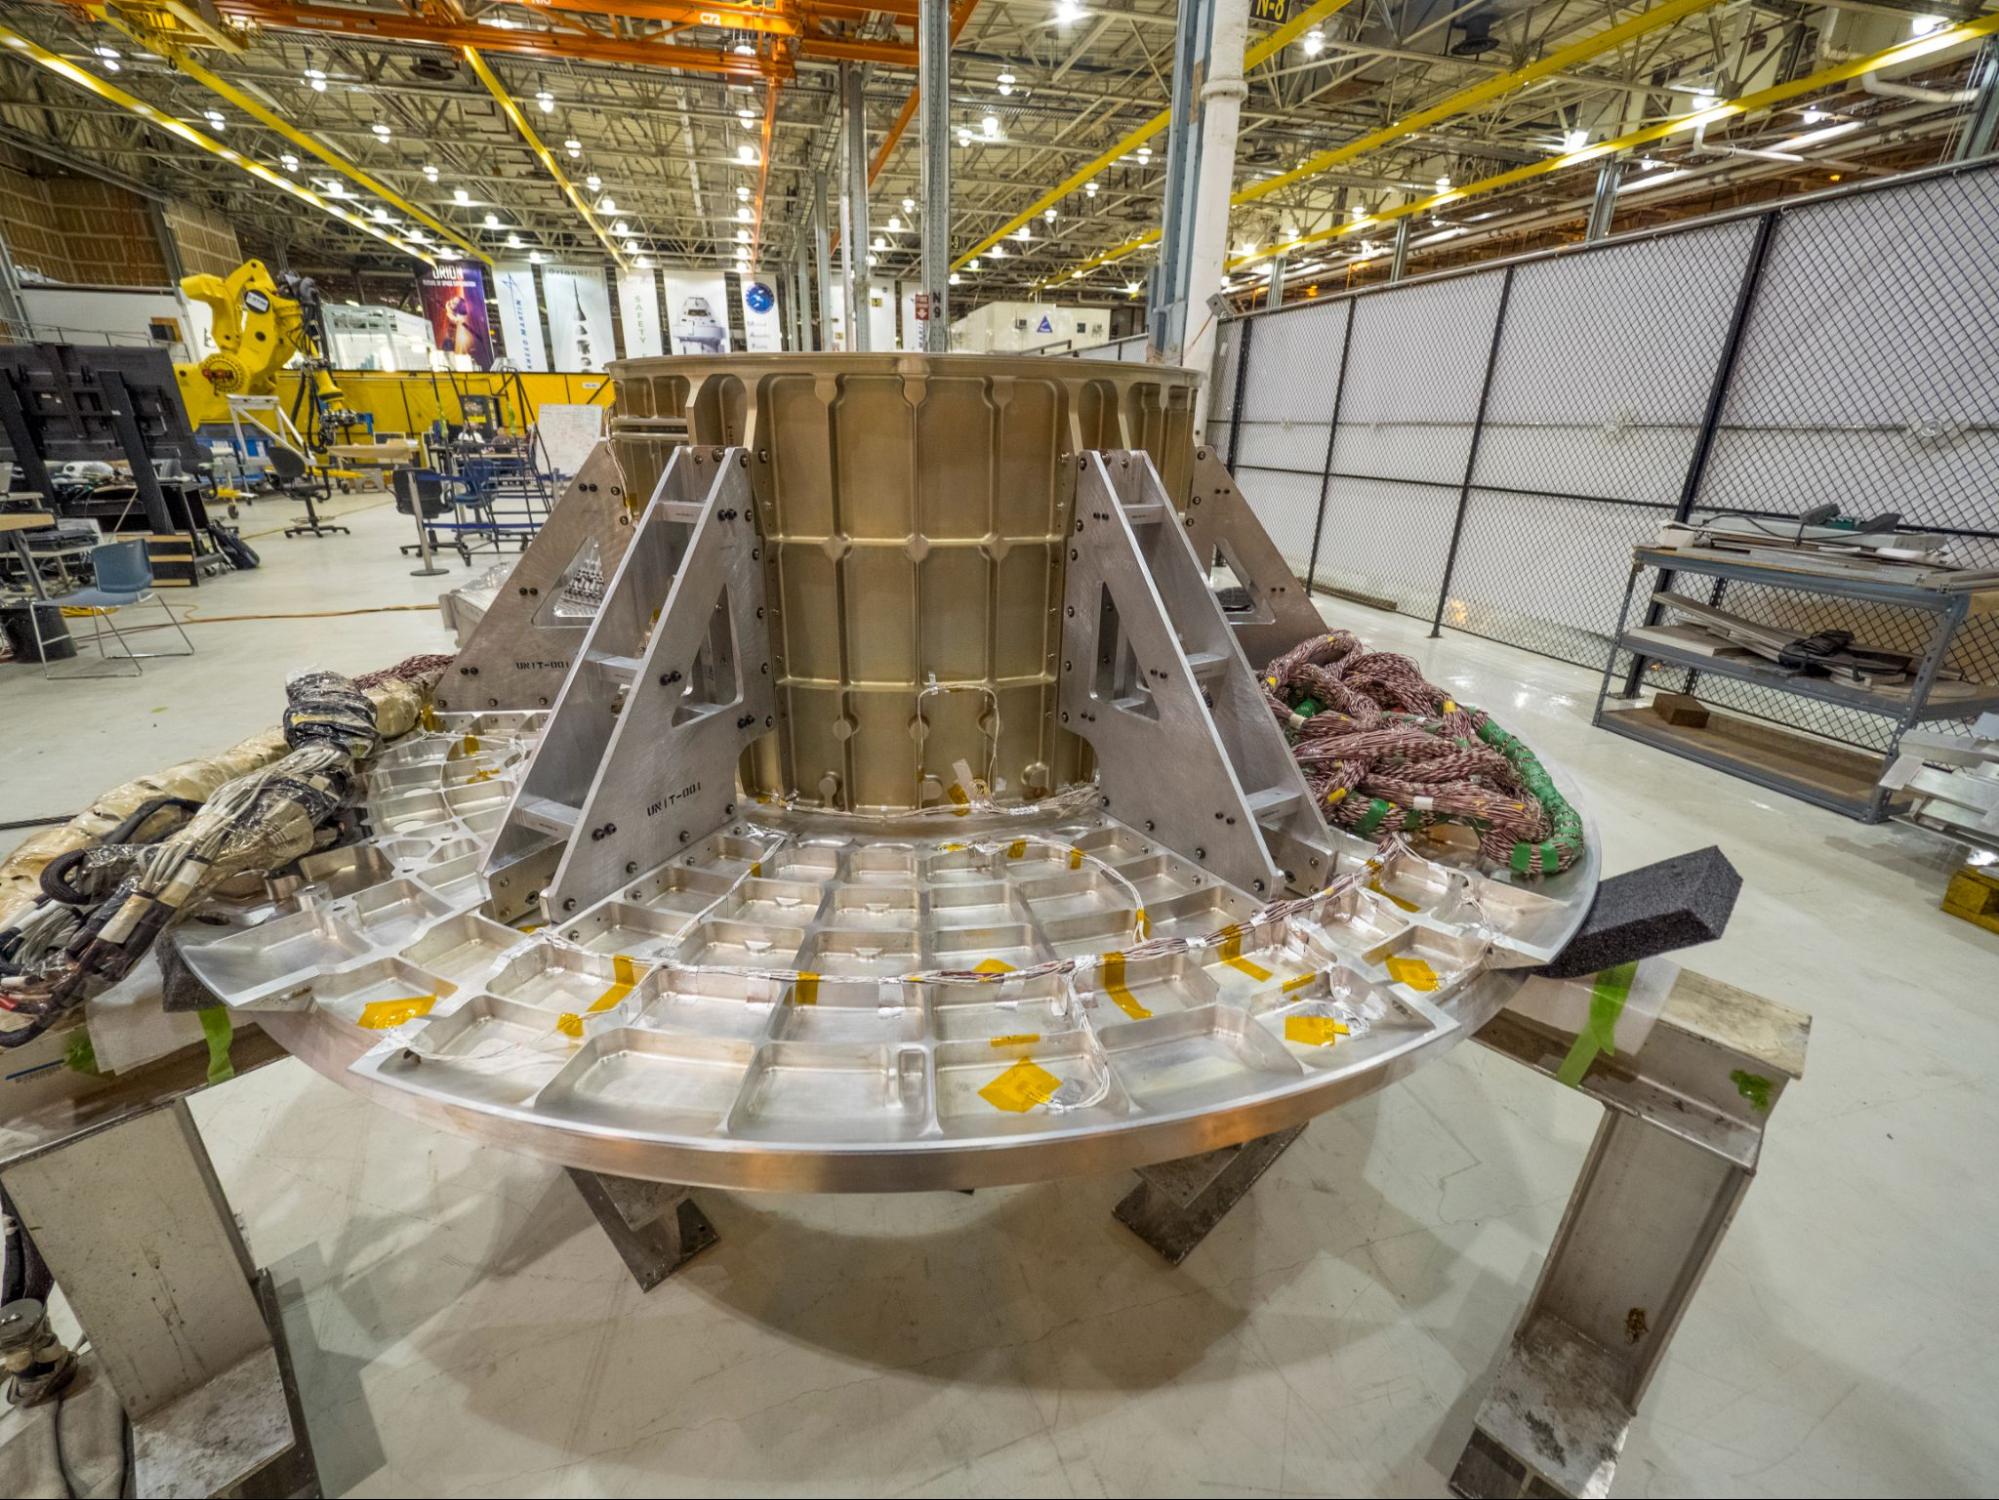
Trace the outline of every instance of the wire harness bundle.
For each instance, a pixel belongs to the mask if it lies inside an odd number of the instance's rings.
[[[1475,708],[1466,707],[1423,678],[1414,661],[1396,653],[1371,651],[1351,632],[1335,631],[1310,638],[1272,662],[1263,675],[1264,694],[1328,820],[1362,837],[1386,838],[1442,824],[1464,825],[1476,833],[1481,854],[1523,876],[1567,870],[1584,851],[1582,819],[1560,794],[1534,752]]]
[[[130,971],[164,931],[235,874],[276,869],[314,849],[318,830],[359,797],[359,767],[382,743],[375,703],[346,677],[315,670],[290,678],[282,730],[289,754],[222,785],[199,807],[166,797],[149,802],[115,832],[136,841],[160,813],[190,813],[185,822],[150,843],[116,841],[51,862],[42,872],[43,901],[0,933],[0,1043],[12,1047],[36,1035],[59,1014],[111,985]]]

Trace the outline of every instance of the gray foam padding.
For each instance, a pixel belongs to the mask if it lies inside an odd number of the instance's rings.
[[[1602,881],[1589,914],[1573,940],[1540,972],[1551,978],[1576,978],[1620,964],[1714,940],[1723,934],[1742,886],[1740,875],[1716,845],[1704,849],[1667,859]]]

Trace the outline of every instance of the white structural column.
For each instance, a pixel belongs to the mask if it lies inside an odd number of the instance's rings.
[[[1228,243],[1230,205],[1241,105],[1247,93],[1242,67],[1247,35],[1250,0],[1216,0],[1208,55],[1209,73],[1200,95],[1200,155],[1193,197],[1194,211],[1185,300],[1185,335],[1179,362],[1207,377],[1213,368],[1219,323],[1208,303],[1221,289]],[[1194,432],[1205,431],[1211,383],[1204,378],[1196,399]]]
[[[817,307],[818,316],[815,348],[822,352],[831,348],[832,325],[831,310],[830,234],[828,216],[828,178],[824,169],[814,173],[814,194],[813,225]]]
[[[950,20],[947,0],[919,0],[919,143],[921,155],[921,293],[927,301],[929,319],[923,324],[922,347],[929,352],[948,352],[950,345],[948,298],[950,195],[949,168],[949,84]]]
[[[845,143],[845,171],[842,214],[844,263],[848,270],[847,301],[848,349],[863,352],[871,348],[870,277],[867,261],[871,235],[868,190],[868,160],[866,138],[865,101],[866,69],[860,64],[842,63],[842,106]]]

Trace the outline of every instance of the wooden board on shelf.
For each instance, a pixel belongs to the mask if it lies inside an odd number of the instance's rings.
[[[1723,769],[1736,769],[1798,784],[1827,799],[1851,806],[1856,812],[1870,801],[1883,768],[1881,758],[1762,722],[1711,711],[1705,724],[1698,727],[1668,723],[1652,711],[1649,703],[1616,708],[1605,704],[1602,717],[1606,725],[1615,719],[1621,733],[1697,759],[1705,759]]]

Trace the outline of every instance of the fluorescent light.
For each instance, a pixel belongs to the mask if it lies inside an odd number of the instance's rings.
[[[484,217],[484,223],[486,228],[493,229],[497,229],[501,227],[501,223],[496,213],[488,212]]]
[[[537,265],[543,263],[544,257],[540,251],[530,251],[528,259],[530,264]]]
[[[1910,18],[1910,36],[1915,37],[1925,36],[1943,28],[1948,24],[1945,18],[1933,15],[1917,15]]]
[[[378,139],[385,142],[390,139],[392,133],[391,128],[386,122],[376,121],[371,126],[371,130]]]
[[[461,187],[454,189],[453,195],[454,203],[459,206],[469,206],[471,202],[469,191]]]
[[[887,239],[883,236],[878,234],[873,239],[870,248],[876,251],[885,251],[888,247]]]
[[[386,208],[377,205],[372,211],[372,216],[376,222],[388,222],[390,216]]]
[[[1789,151],[1795,151],[1845,136],[1864,127],[1864,121],[1850,121],[1831,125],[1778,142],[1775,149]]]
[[[517,249],[522,248],[523,242],[518,234],[509,234],[507,238],[506,243],[509,248]]]
[[[439,174],[438,168],[434,165],[426,164],[422,170],[427,181],[434,183],[438,180]]]
[[[758,159],[756,147],[747,143],[738,146],[738,161],[746,165],[755,165]]]
[[[741,206],[736,213],[736,217],[739,222],[747,223],[752,221],[753,216],[752,211],[748,206]]]
[[[947,278],[947,284],[953,286],[961,284],[961,278],[958,272],[950,272]]]
[[[1099,185],[1093,178],[1084,184],[1084,191],[1087,197],[1093,198],[1098,195],[1100,190]]]
[[[636,258],[635,265],[638,270],[650,270],[654,268],[654,262],[649,255],[641,255]]]
[[[564,141],[565,152],[573,159],[580,158],[582,148],[580,139],[570,138]]]
[[[902,201],[902,209],[905,214],[913,214],[916,207],[915,199],[905,197]]]
[[[1301,40],[1302,50],[1309,56],[1317,56],[1324,49],[1325,39],[1322,29],[1313,26],[1304,36]]]
[[[1573,153],[1584,149],[1589,141],[1589,132],[1583,129],[1573,129],[1564,133],[1561,142],[1561,148],[1564,153]]]
[[[613,197],[606,195],[600,199],[598,206],[600,211],[607,214],[616,214],[618,205]]]
[[[613,227],[613,234],[623,236],[630,234],[630,229],[628,223],[620,219]]]
[[[586,175],[585,182],[587,190],[594,193],[602,187],[602,180],[596,173]]]
[[[740,201],[747,201],[751,195],[751,191],[747,185],[738,185],[736,189],[736,195]]]
[[[1016,81],[1015,76],[1009,72],[1004,72],[998,75],[997,84],[998,92],[1003,96],[1010,96]]]
[[[987,139],[995,139],[1000,135],[1001,123],[996,115],[988,114],[981,119],[980,126],[981,132]]]
[[[1043,218],[1045,222],[1052,223],[1057,219],[1057,209],[1050,207],[1043,211]]]
[[[289,152],[280,156],[280,162],[284,170],[288,172],[297,172],[299,165],[299,158]]]
[[[886,228],[891,233],[901,233],[903,226],[899,216],[891,215],[887,221]]]
[[[1673,170],[1651,173],[1640,179],[1625,181],[1618,186],[1617,191],[1620,196],[1649,190],[1667,183],[1692,175],[1692,168],[1679,168]]]

